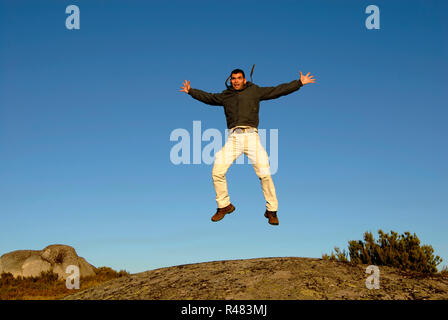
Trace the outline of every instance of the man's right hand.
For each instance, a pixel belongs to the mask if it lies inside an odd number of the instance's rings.
[[[190,81],[185,80],[183,84],[183,86],[181,86],[181,90],[178,91],[183,92],[184,92],[188,94],[191,88],[190,83]]]

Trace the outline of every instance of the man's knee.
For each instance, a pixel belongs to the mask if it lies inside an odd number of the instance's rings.
[[[227,170],[226,166],[217,165],[216,162],[212,170],[212,176],[213,180],[220,180],[224,179],[226,174]]]
[[[260,180],[270,179],[271,176],[270,169],[269,167],[260,167],[255,170],[257,175],[258,176]]]

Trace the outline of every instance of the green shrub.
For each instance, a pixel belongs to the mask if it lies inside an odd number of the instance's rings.
[[[405,232],[402,236],[392,230],[389,235],[380,230],[378,230],[379,238],[376,242],[371,232],[365,232],[364,237],[364,241],[360,241],[353,240],[348,242],[349,246],[349,250],[350,262],[356,264],[365,264],[381,266],[381,265],[388,266],[425,273],[437,273],[437,265],[441,263],[442,259],[438,256],[434,256],[433,246],[425,245],[420,246],[420,241],[415,234],[411,235],[410,232]],[[333,252],[329,257],[326,253],[322,259],[348,262],[346,251],[342,252],[335,246],[336,256]]]
[[[348,255],[345,249],[342,251],[337,247],[334,248],[335,252],[335,253],[332,252],[330,256],[326,254],[325,254],[321,257],[325,260],[328,260],[344,262],[348,262]]]

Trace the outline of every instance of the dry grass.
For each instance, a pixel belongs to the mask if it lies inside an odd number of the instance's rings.
[[[58,275],[50,271],[43,273],[37,277],[20,277],[14,278],[11,273],[2,273],[0,277],[0,300],[53,300],[60,299],[66,296],[74,293],[75,289],[67,289],[65,280],[58,280]],[[126,276],[129,276],[129,273],[123,270],[118,272],[108,267],[100,267],[95,270],[96,275],[87,277],[80,277],[80,289],[86,289],[110,280]]]

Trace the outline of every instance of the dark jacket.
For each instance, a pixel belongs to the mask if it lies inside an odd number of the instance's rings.
[[[246,86],[240,90],[235,90],[232,86],[220,93],[210,93],[197,89],[191,88],[188,93],[195,99],[207,104],[217,106],[224,106],[224,110],[227,122],[227,126],[229,129],[239,125],[244,125],[258,128],[259,120],[259,105],[260,101],[274,99],[291,93],[300,89],[303,85],[300,80],[294,80],[288,83],[284,83],[274,87],[260,87],[251,82],[247,81]]]

